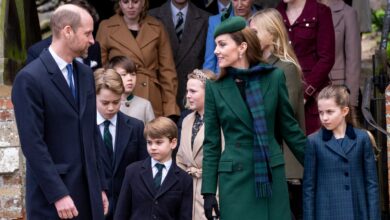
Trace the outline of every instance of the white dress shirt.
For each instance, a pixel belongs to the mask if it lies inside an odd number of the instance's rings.
[[[112,118],[111,119],[107,119],[103,118],[99,112],[97,110],[97,124],[99,127],[100,132],[102,137],[104,137],[104,121],[108,120],[111,122],[109,128],[110,133],[111,133],[113,143],[113,151],[115,151],[116,132],[117,114]]]
[[[231,3],[229,2],[226,6],[223,4],[218,0],[217,2],[218,4],[218,11],[220,15],[223,11],[222,12],[223,9],[227,10]]]
[[[57,65],[61,71],[69,87],[68,75],[68,72],[66,68],[66,67],[68,64],[68,63],[56,54],[54,50],[50,47],[48,49],[50,53],[54,59]],[[72,73],[72,81],[74,82],[73,84],[75,85],[74,77]],[[73,65],[72,66],[73,68]]]
[[[183,22],[185,25],[186,20],[186,16],[188,12],[188,2],[185,7],[181,9],[176,8],[175,4],[174,6],[171,0],[171,8],[172,16],[174,27],[176,26],[178,19],[177,13],[182,12],[183,16]]]
[[[163,163],[161,164],[164,164],[164,168],[163,168],[162,173],[161,186],[162,184],[165,179],[165,177],[166,177],[169,170],[172,164],[172,159],[170,159],[170,160]],[[157,161],[152,158],[151,159],[151,165],[153,173],[153,178],[154,178],[158,171],[157,167],[154,165],[157,163],[161,163]]]

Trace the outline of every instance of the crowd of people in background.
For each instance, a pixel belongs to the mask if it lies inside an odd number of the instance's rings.
[[[179,0],[156,1],[142,0],[115,0],[114,13],[99,22],[94,8],[85,0],[71,0],[54,11],[50,23],[52,35],[29,48],[26,65],[16,76],[12,93],[17,125],[23,152],[27,160],[26,191],[26,211],[28,219],[107,219],[222,220],[251,219],[277,220],[304,219],[380,219],[378,183],[372,143],[367,132],[358,128],[361,39],[361,32],[368,31],[364,21],[364,10],[354,10],[368,1],[318,0],[282,0],[273,8],[254,0],[207,0],[201,1]],[[97,27],[95,39],[93,27]]]

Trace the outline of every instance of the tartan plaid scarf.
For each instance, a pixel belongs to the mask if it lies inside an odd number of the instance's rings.
[[[253,121],[254,133],[253,155],[254,159],[254,168],[255,184],[256,198],[263,198],[270,197],[272,194],[271,182],[272,184],[272,177],[269,159],[269,152],[267,126],[264,104],[263,94],[262,96],[260,81],[261,73],[268,72],[274,69],[273,66],[266,64],[260,64],[247,69],[236,69],[231,67],[227,68],[227,73],[234,76],[235,75],[246,81],[245,89],[246,101],[252,116]]]

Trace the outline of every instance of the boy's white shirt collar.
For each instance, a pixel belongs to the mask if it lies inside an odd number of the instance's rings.
[[[103,123],[105,122],[103,121],[109,120],[114,127],[116,127],[117,119],[117,114],[113,115],[115,116],[110,119],[105,119],[99,112],[98,110],[97,112],[97,125],[99,125]]]
[[[168,170],[169,170],[172,164],[172,158],[169,160],[163,163],[160,162],[155,160],[156,159],[151,158],[151,166],[152,168],[155,167],[156,162],[157,163],[164,164],[164,165],[167,171]]]

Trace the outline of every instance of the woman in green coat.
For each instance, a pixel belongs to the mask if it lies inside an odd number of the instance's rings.
[[[218,206],[215,196],[218,186],[219,190],[220,214],[222,220],[287,220],[291,220],[287,185],[285,180],[284,159],[281,146],[276,139],[276,135],[283,138],[299,161],[303,161],[303,154],[306,140],[304,135],[293,115],[293,111],[289,102],[283,71],[263,62],[259,41],[254,31],[248,28],[244,19],[237,17],[230,17],[222,22],[216,29],[214,34],[216,45],[215,52],[221,72],[217,80],[206,84],[205,112],[204,117],[205,129],[202,190],[205,200],[204,205],[206,217],[211,220],[213,211],[219,216]],[[221,128],[225,139],[225,149],[221,153]]]

